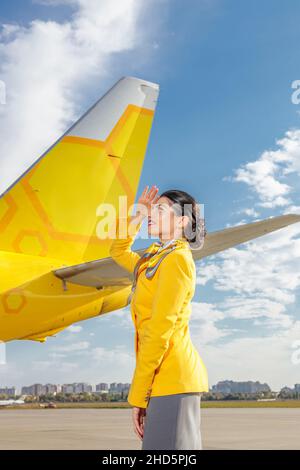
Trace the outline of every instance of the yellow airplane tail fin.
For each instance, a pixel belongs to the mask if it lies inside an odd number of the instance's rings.
[[[98,101],[57,141],[20,176],[0,197],[0,251],[6,251],[55,258],[70,263],[83,262],[109,256],[110,239],[100,239],[96,234],[97,218],[97,207],[104,202],[117,206],[119,196],[127,196],[128,207],[134,203],[152,124],[159,91],[158,84],[132,77],[123,77]]]

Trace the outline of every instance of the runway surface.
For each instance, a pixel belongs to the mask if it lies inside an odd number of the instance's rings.
[[[104,449],[108,450],[141,449],[141,442],[133,431],[131,409],[38,409],[36,410],[0,410],[0,449]],[[201,426],[203,449],[300,449],[300,408],[241,409],[235,408],[225,409],[201,409]]]

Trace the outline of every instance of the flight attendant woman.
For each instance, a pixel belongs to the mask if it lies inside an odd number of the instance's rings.
[[[191,314],[191,300],[194,296],[196,275],[191,248],[202,248],[206,232],[204,219],[200,217],[197,204],[194,198],[184,191],[170,190],[158,195],[158,188],[153,185],[149,191],[147,185],[138,201],[138,209],[135,215],[127,217],[129,235],[124,238],[118,237],[118,230],[110,250],[111,257],[120,265],[133,274],[134,280],[130,296],[131,302],[131,312],[136,330],[136,365],[127,400],[133,407],[133,415],[134,431],[142,441],[142,449],[178,449],[193,450],[202,448],[200,425],[200,401],[202,393],[209,391],[206,367],[191,340],[189,328],[189,318]],[[145,217],[148,217],[148,234],[161,240],[151,244],[141,256],[130,249]]]

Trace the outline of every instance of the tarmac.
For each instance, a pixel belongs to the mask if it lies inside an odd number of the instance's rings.
[[[141,449],[141,441],[133,431],[132,416],[132,409],[60,409],[0,410],[0,450],[43,449],[65,449],[137,450]],[[240,449],[295,449],[300,450],[300,408],[233,408],[213,409],[201,409],[201,429],[203,450]]]

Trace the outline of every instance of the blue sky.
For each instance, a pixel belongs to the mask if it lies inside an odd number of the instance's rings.
[[[122,76],[129,75],[160,83],[160,94],[139,188],[139,192],[147,185],[157,184],[161,192],[171,187],[186,190],[203,203],[208,231],[288,213],[300,213],[300,105],[292,103],[292,82],[299,79],[300,5],[297,0],[273,0],[242,2],[235,0],[150,0],[142,4],[133,0],[102,2],[73,0],[43,1],[2,2],[0,16],[0,80],[7,82],[8,96],[17,96],[18,100],[0,110],[0,161],[2,190],[47,148],[97,99]],[[197,262],[197,286],[190,326],[192,339],[207,367],[210,387],[219,380],[259,380],[278,390],[285,385],[292,386],[300,381],[300,361],[294,356],[300,337],[299,307],[300,263],[300,223]],[[35,382],[69,383],[74,381],[103,382],[130,382],[134,367],[133,328],[128,308],[84,322],[48,340],[45,344],[16,341],[6,344],[7,364],[0,366],[0,385],[28,385]],[[145,247],[145,240],[137,238],[134,248]],[[21,162],[19,148],[27,149]],[[78,42],[79,33],[87,42]],[[126,5],[126,18],[121,12]],[[28,107],[30,97],[35,104]]]

